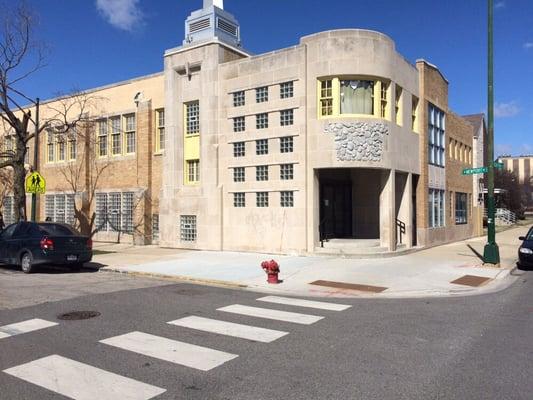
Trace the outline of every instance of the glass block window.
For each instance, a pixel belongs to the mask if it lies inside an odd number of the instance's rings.
[[[429,227],[432,228],[445,227],[445,216],[444,212],[445,204],[445,194],[444,190],[434,189],[429,189],[428,202],[429,214],[428,212],[429,220]]]
[[[468,216],[467,195],[466,193],[461,193],[457,192],[455,195],[455,224],[466,224]]]
[[[256,169],[256,180],[259,181],[267,181],[268,179],[268,166],[257,166]]]
[[[125,121],[125,147],[126,153],[130,154],[135,152],[136,142],[136,118],[135,114],[131,114],[124,117]]]
[[[245,207],[245,193],[235,193],[233,194],[234,198],[234,207]]]
[[[245,93],[244,91],[241,91],[233,93],[233,103],[234,107],[244,106],[245,104]]]
[[[107,120],[102,120],[98,121],[98,154],[100,157],[107,156],[108,154],[108,129]]]
[[[245,155],[245,142],[235,142],[237,143],[233,143],[233,149],[234,157],[244,157]]]
[[[269,193],[267,192],[257,192],[256,195],[256,206],[259,207],[268,207],[269,205]]]
[[[194,101],[185,105],[186,111],[186,134],[189,135],[199,134],[200,130],[199,101]]]
[[[280,203],[281,207],[294,207],[294,192],[292,191],[281,191],[280,194]]]
[[[180,215],[180,240],[187,242],[192,242],[196,241],[197,237],[197,219],[195,215]]]
[[[133,233],[133,220],[134,198],[134,194],[130,192],[122,193],[122,231],[126,233]]]
[[[294,164],[283,164],[281,165],[280,166],[280,179],[283,180],[292,180],[294,177]]]
[[[280,125],[283,126],[293,125],[294,123],[294,111],[295,110],[292,109],[288,110],[284,110],[280,111]]]
[[[293,152],[294,147],[293,144],[293,137],[283,137],[281,138],[280,139],[280,152],[283,153],[289,153]]]
[[[234,182],[244,182],[245,180],[245,168],[243,167],[235,167],[233,171],[233,178]]]
[[[445,113],[433,105],[429,103],[428,118],[429,122],[428,131],[429,138],[428,139],[428,160],[430,164],[441,167],[445,167]]]
[[[261,139],[256,141],[256,155],[264,155],[268,154],[268,139]]]
[[[200,172],[199,165],[200,161],[197,159],[195,160],[187,160],[187,179],[188,183],[198,183],[200,180]]]
[[[287,82],[280,84],[280,96],[282,99],[294,97],[294,86],[292,80],[291,82]]]
[[[256,89],[256,102],[258,103],[267,102],[268,100],[268,87],[261,87]]]
[[[319,102],[320,108],[320,116],[328,116],[333,114],[333,99],[332,80],[325,80],[320,82],[320,90],[319,88],[320,94]]]
[[[3,214],[4,222],[6,226],[11,224],[15,222],[14,204],[14,200],[13,196],[5,196],[3,200]]]
[[[233,126],[234,132],[244,132],[245,130],[245,117],[237,117],[233,119],[233,123],[234,127]]]
[[[96,196],[96,213],[95,211],[96,216],[95,221],[97,231],[108,231],[107,216],[107,193],[97,193]]]
[[[268,128],[268,113],[262,113],[256,115],[256,128],[259,129],[264,129]]]
[[[50,221],[54,222],[65,223],[73,225],[75,220],[75,214],[74,212],[75,206],[74,202],[75,198],[74,194],[58,194],[54,195],[45,195],[45,218]]]
[[[65,196],[65,221],[67,224],[74,225],[76,219],[75,214],[75,195],[73,194],[68,194],[66,195]]]
[[[108,198],[108,220],[110,231],[115,232],[119,232],[121,229],[121,193],[109,193]]]
[[[55,213],[55,196],[53,195],[46,195],[45,198],[45,220],[50,221],[54,221]]]
[[[65,222],[65,206],[66,204],[64,195],[57,195],[59,196],[54,196],[55,198],[55,211],[54,222],[58,222],[63,223]]]
[[[122,146],[121,123],[121,117],[114,117],[110,119],[111,129],[111,149],[113,155],[117,155],[122,153]]]
[[[159,240],[159,214],[153,214],[152,217],[152,242],[158,242]]]
[[[156,130],[155,147],[155,151],[160,152],[164,150],[165,146],[165,109],[156,110]]]

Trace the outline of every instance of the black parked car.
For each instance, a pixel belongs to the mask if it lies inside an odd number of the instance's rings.
[[[67,224],[44,222],[40,223],[30,222],[21,222],[10,225],[0,233],[0,263],[11,265],[20,265],[24,273],[32,272],[35,266],[45,264],[66,265],[74,269],[80,269],[84,263],[92,260],[92,240],[86,236],[82,236],[73,228]]]
[[[533,267],[533,228],[532,226],[526,236],[519,237],[519,240],[523,241],[519,249],[519,262],[521,266],[528,267]]]

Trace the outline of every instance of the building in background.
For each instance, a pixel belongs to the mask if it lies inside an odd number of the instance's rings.
[[[185,23],[185,38],[181,46],[164,52],[164,72],[87,91],[106,102],[93,117],[90,138],[76,143],[53,135],[41,137],[41,172],[48,180],[48,192],[40,201],[40,217],[72,222],[72,204],[85,203],[95,214],[96,240],[125,240],[140,244],[158,242],[163,246],[197,249],[307,254],[317,253],[392,252],[416,246],[427,246],[470,237],[479,233],[476,179],[462,175],[462,169],[472,167],[483,157],[479,126],[453,113],[448,107],[448,82],[437,67],[422,59],[412,64],[396,51],[394,42],[383,33],[354,29],[327,31],[303,37],[296,46],[254,56],[242,47],[240,26],[236,18],[223,9],[222,1],[204,1],[203,9],[193,12]],[[88,149],[95,159],[82,165],[82,184],[75,191],[62,171],[71,165]],[[86,177],[105,167],[98,182]],[[46,103],[52,109],[57,99]]]
[[[517,176],[520,185],[523,185],[527,200],[527,206],[529,210],[533,210],[533,155],[523,155],[521,156],[501,156],[497,159],[504,164],[504,168]]]

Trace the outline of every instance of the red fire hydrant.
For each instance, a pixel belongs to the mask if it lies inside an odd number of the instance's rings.
[[[273,284],[279,284],[280,282],[278,278],[278,275],[280,271],[279,265],[275,260],[272,260],[268,261],[263,261],[261,264],[262,269],[267,273],[267,282]]]

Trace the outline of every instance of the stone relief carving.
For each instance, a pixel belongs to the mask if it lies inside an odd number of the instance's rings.
[[[383,123],[367,122],[358,122],[342,123],[337,122],[328,124],[325,128],[325,133],[333,133],[335,136],[335,144],[338,161],[372,161],[374,162],[381,161],[383,153],[386,137],[389,133],[388,126]]]

